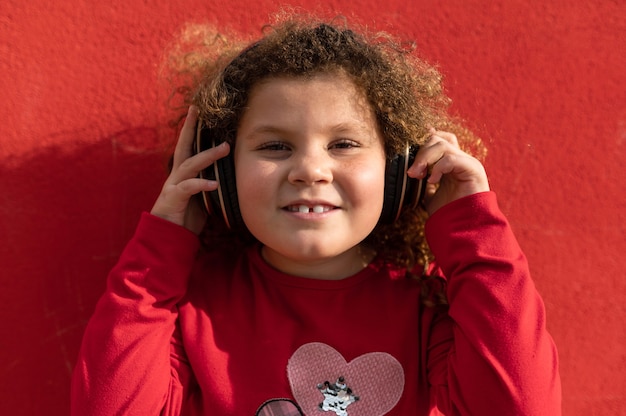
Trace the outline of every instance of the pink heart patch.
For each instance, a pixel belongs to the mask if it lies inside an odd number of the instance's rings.
[[[342,376],[346,386],[350,388],[353,395],[358,396],[358,400],[350,404],[346,410],[348,415],[353,414],[361,416],[381,416],[387,413],[398,403],[404,388],[404,372],[400,363],[390,354],[379,352],[364,354],[347,363],[343,356],[333,348],[323,343],[310,343],[302,346],[293,354],[288,363],[288,375],[293,395],[306,416],[320,414],[320,405],[324,400],[324,396],[318,386],[327,381],[333,385]]]

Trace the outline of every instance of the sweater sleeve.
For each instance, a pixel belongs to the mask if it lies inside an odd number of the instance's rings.
[[[189,276],[199,247],[198,239],[194,234],[183,228],[144,212],[141,218],[133,238],[129,241],[118,262],[108,276],[106,291],[99,301],[86,329],[72,381],[72,415],[159,414],[165,409],[175,410],[182,404],[182,388],[180,378],[188,375],[175,334],[177,311],[177,303],[185,293]]]
[[[505,218],[498,208],[494,192],[485,192],[457,200],[438,210],[429,220],[426,226],[426,235],[437,262],[447,279],[447,293],[453,330],[452,345],[446,349],[447,359],[433,358],[440,365],[431,379],[436,393],[438,409],[447,415],[504,415],[560,416],[561,396],[556,347],[546,330],[544,305],[531,279],[527,262]]]

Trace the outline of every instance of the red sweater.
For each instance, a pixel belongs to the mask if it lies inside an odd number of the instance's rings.
[[[150,415],[167,414],[232,415],[279,414],[259,411],[265,402],[278,398],[289,399],[281,404],[307,415],[480,415],[560,415],[560,390],[556,349],[546,329],[544,306],[530,278],[527,262],[497,205],[494,193],[482,193],[458,200],[438,210],[427,222],[426,234],[438,266],[447,280],[448,310],[424,306],[420,301],[420,283],[377,260],[352,277],[336,281],[294,277],[275,270],[261,259],[258,245],[240,253],[201,250],[197,237],[183,228],[145,213],[134,235],[108,279],[108,285],[87,328],[72,384],[73,415]]]

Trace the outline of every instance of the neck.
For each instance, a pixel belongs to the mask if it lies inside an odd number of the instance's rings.
[[[278,254],[264,246],[261,249],[262,258],[269,264],[280,271],[291,275],[306,278],[325,280],[340,280],[346,278],[355,274],[367,267],[376,255],[375,250],[358,245],[347,251],[331,258],[310,259],[305,261],[280,258]]]

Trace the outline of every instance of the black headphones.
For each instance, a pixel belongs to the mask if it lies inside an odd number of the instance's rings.
[[[391,224],[397,219],[404,208],[414,209],[420,203],[424,193],[426,184],[426,179],[418,180],[407,176],[406,172],[413,162],[417,148],[413,148],[407,143],[404,152],[387,161],[385,172],[384,199],[382,212],[378,224]],[[216,191],[202,192],[204,205],[210,215],[216,215],[222,217],[228,227],[234,230],[246,230],[240,211],[236,187],[234,160],[232,153],[220,159],[199,174],[202,179],[216,180],[219,185]],[[197,125],[196,138],[193,151],[197,153],[219,145],[221,143],[200,120]]]

